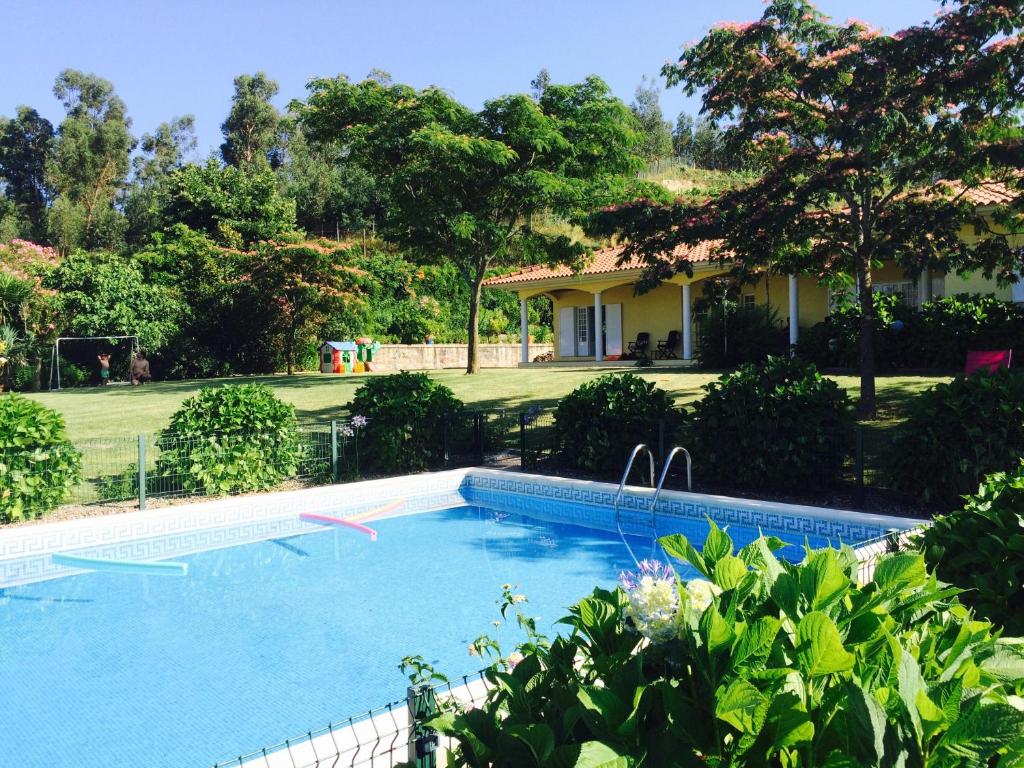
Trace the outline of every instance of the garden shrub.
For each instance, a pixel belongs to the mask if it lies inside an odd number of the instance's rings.
[[[526,631],[526,641],[506,657],[499,643],[483,635],[473,643],[473,651],[490,657],[487,700],[467,711],[448,705],[430,724],[457,741],[448,765],[498,768],[582,766],[788,766],[795,768],[874,766],[1018,766],[1024,751],[1024,720],[1019,693],[1024,681],[1024,647],[1020,640],[995,637],[990,624],[974,621],[949,589],[927,574],[922,554],[895,554],[878,562],[873,581],[861,587],[852,579],[858,565],[852,549],[807,551],[802,563],[791,564],[772,554],[783,542],[763,537],[735,552],[729,535],[713,526],[700,554],[681,534],[661,539],[666,551],[697,577],[682,582],[666,565],[645,562],[640,573],[624,575],[621,590],[598,589],[572,607],[562,621],[570,632],[549,642],[524,612],[522,596],[505,594],[500,607]]]
[[[559,401],[554,414],[556,450],[562,461],[574,468],[602,476],[619,476],[631,450],[638,443],[645,443],[656,451],[659,443],[659,422],[665,421],[665,441],[672,440],[683,418],[675,407],[671,395],[644,378],[631,373],[602,375],[581,385]]]
[[[700,368],[717,369],[733,368],[741,364],[763,362],[770,354],[784,354],[788,345],[787,332],[779,327],[777,314],[774,310],[766,311],[765,307],[740,307],[731,303],[712,307],[699,325],[696,355]]]
[[[921,497],[923,501],[953,508],[959,497],[975,491],[986,474],[1013,469],[1024,454],[1024,377],[1004,370],[992,374],[982,373],[967,377],[958,377],[947,383],[937,385],[915,396],[907,406],[907,420],[895,429],[889,446],[882,457],[886,482],[894,489]]]
[[[876,316],[875,333],[876,362],[880,370],[915,368],[958,371],[963,369],[967,352],[973,349],[1010,349],[1024,347],[1024,307],[1017,303],[997,299],[991,296],[961,294],[933,299],[919,309],[907,305],[894,295],[874,294]],[[859,354],[860,312],[857,304],[849,304],[836,309],[822,322],[802,331],[798,347],[799,354],[822,367],[857,367]]]
[[[966,590],[961,596],[962,601],[976,610],[980,615],[1014,635],[1024,635],[1024,502],[1024,463],[1011,472],[993,474],[985,478],[977,492],[969,497],[961,510],[935,517],[933,524],[925,530],[921,542],[926,561],[939,578]]]
[[[270,488],[295,473],[301,454],[294,407],[279,400],[270,388],[261,384],[205,388],[185,401],[159,436],[157,446],[160,451],[156,467],[157,475],[172,489],[216,495]]]
[[[81,456],[67,438],[64,420],[58,413],[20,395],[8,394],[0,398],[0,524],[37,517],[53,509],[64,501],[68,493],[80,480]]]
[[[446,420],[454,428],[462,428],[463,420],[452,418],[464,410],[464,405],[449,388],[431,379],[427,374],[403,371],[396,374],[367,378],[355,393],[349,407],[351,414],[368,420],[359,437],[360,464],[364,469],[383,473],[420,471],[441,466],[444,461],[445,436],[444,432]]]
[[[853,447],[853,407],[847,394],[832,380],[822,377],[813,365],[795,358],[771,357],[761,365],[748,364],[704,387],[706,395],[695,404],[689,432],[691,453],[696,456],[699,479],[732,486],[756,489],[790,489],[827,486],[840,481],[844,460]]]

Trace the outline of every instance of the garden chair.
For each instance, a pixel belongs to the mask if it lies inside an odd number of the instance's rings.
[[[658,341],[655,354],[655,358],[664,360],[671,359],[679,359],[674,350],[679,344],[681,335],[679,331],[673,330],[668,333],[667,339]]]
[[[639,332],[635,341],[628,342],[627,347],[629,356],[634,358],[639,357],[646,357],[647,355],[650,343],[650,334],[646,332]]]
[[[977,372],[994,373],[1000,369],[1009,369],[1011,364],[1012,350],[968,350],[964,373],[967,377]]]

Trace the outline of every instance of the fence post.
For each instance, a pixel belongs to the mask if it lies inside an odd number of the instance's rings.
[[[855,431],[855,469],[856,491],[856,504],[861,507],[864,503],[865,492],[864,481],[864,446],[863,425],[857,424]]]
[[[662,417],[658,422],[658,451],[659,463],[664,462],[666,454],[665,436],[665,421]]]
[[[527,435],[526,435],[527,421],[526,412],[519,412],[519,443],[521,471],[525,472],[528,468],[527,453]]]
[[[441,419],[442,439],[443,466],[446,470],[449,466],[450,457],[449,452],[449,417],[448,413],[442,413]]]
[[[484,433],[484,422],[485,416],[482,412],[474,415],[474,425],[477,460],[478,465],[484,464],[485,456]]]
[[[146,444],[145,435],[139,433],[138,438],[138,454],[137,458],[138,464],[138,501],[140,510],[146,510]]]
[[[331,420],[331,457],[332,479],[334,483],[338,483],[338,426],[336,420]]]
[[[436,750],[438,746],[438,734],[423,724],[438,713],[434,688],[427,683],[408,687],[407,700],[412,726],[408,757],[410,763],[417,768],[436,768]]]

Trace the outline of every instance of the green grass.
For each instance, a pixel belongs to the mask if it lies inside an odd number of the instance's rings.
[[[29,396],[64,414],[71,439],[128,436],[163,429],[182,401],[203,387],[262,382],[273,388],[281,398],[295,405],[299,418],[330,420],[350,401],[355,390],[365,380],[365,376],[339,376],[328,374],[300,374],[154,383],[142,387],[112,386],[105,388],[86,388],[35,394]],[[517,409],[532,406],[548,407],[583,382],[604,372],[593,367],[540,369],[489,369],[471,377],[458,370],[434,371],[431,376],[448,386],[471,407],[485,409]],[[946,377],[888,376],[878,378],[879,419],[874,428],[884,431],[900,420],[907,399]],[[700,396],[702,386],[717,378],[719,374],[680,369],[656,368],[636,372],[673,394],[679,403],[688,402]],[[858,379],[850,376],[833,377],[857,399]]]

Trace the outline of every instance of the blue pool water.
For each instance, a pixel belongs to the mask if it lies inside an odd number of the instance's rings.
[[[406,681],[396,667],[403,655],[421,654],[451,676],[474,672],[481,664],[467,654],[467,644],[492,627],[502,583],[514,583],[529,597],[528,611],[549,631],[570,605],[598,584],[609,586],[632,561],[617,534],[471,506],[377,521],[378,542],[347,529],[331,529],[176,558],[188,562],[187,577],[164,577],[114,573],[89,573],[0,590],[0,693],[4,722],[0,729],[0,765],[24,768],[107,768],[124,765],[202,767],[404,696]],[[690,520],[671,524],[699,544],[707,525]],[[756,536],[755,530],[729,529],[739,544]],[[650,541],[633,541],[638,557],[650,555]]]

